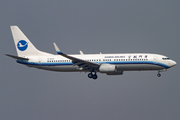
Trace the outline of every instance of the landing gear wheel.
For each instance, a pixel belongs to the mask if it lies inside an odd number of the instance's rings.
[[[159,77],[161,77],[161,74],[159,73],[156,75]]]
[[[88,75],[88,77],[94,79],[94,80],[98,78],[98,77],[95,71],[91,71]]]
[[[94,77],[93,76],[92,73],[89,73],[88,76],[90,78]]]
[[[97,79],[98,77],[96,74],[92,76],[93,79]]]

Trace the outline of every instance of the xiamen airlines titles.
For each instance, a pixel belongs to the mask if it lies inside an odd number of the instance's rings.
[[[108,75],[122,75],[124,70],[125,71],[137,71],[154,70],[158,71],[157,77],[161,76],[160,72],[165,71],[170,68],[176,65],[176,62],[165,56],[157,54],[141,53],[118,54],[85,54],[81,51],[80,50],[80,54],[72,55],[68,55],[60,51],[56,44],[54,42],[54,46],[58,55],[55,55],[40,51],[37,49],[35,47],[17,26],[11,26],[11,29],[13,36],[18,56],[11,55],[7,54],[6,55],[16,59],[17,62],[28,66],[46,70],[64,72],[90,72],[88,75],[89,78],[97,79],[97,72],[104,73]]]

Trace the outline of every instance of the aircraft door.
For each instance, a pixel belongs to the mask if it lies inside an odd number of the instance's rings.
[[[42,65],[42,58],[39,58],[38,60],[38,64],[41,65]]]
[[[158,63],[158,58],[159,57],[155,56],[153,58],[153,63],[156,64]]]

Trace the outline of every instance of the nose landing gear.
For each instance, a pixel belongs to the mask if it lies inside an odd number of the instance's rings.
[[[160,77],[161,77],[160,71],[159,70],[157,76]]]

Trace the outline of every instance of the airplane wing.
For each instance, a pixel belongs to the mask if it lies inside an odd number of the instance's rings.
[[[100,64],[95,63],[83,60],[72,56],[70,56],[66,54],[61,52],[59,48],[57,47],[56,43],[53,43],[56,51],[58,54],[71,60],[73,61],[71,62],[75,65],[79,66],[79,69],[82,70],[98,70],[98,69],[100,66]]]

